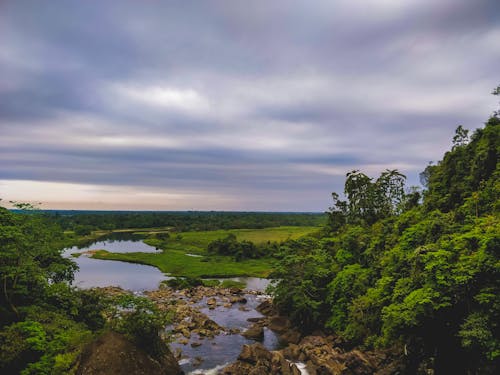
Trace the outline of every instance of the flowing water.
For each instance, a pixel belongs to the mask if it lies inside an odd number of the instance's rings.
[[[218,369],[224,364],[228,364],[235,361],[240,353],[241,349],[244,344],[253,344],[255,341],[247,339],[239,334],[221,334],[212,338],[207,338],[201,339],[198,335],[193,335],[187,344],[174,343],[170,344],[171,350],[181,350],[183,357],[180,362],[181,368],[188,374],[216,374]],[[198,304],[201,308],[199,310],[218,324],[227,328],[237,328],[243,331],[252,324],[246,319],[264,316],[255,310],[256,306],[267,296],[258,296],[250,294],[246,294],[247,303],[243,305],[235,304],[229,308],[218,306],[214,309],[209,309],[206,304],[206,299],[201,300]],[[277,335],[265,327],[263,345],[270,350],[278,349],[280,345]],[[201,346],[193,347],[189,344],[194,343],[201,343]],[[240,305],[249,310],[245,311],[239,310]]]

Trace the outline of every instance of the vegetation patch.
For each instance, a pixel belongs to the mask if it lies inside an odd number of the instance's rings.
[[[259,277],[267,277],[271,271],[275,260],[270,256],[273,254],[263,254],[257,259],[243,259],[235,263],[233,255],[208,254],[207,249],[211,242],[226,238],[229,234],[241,241],[250,241],[258,245],[262,245],[273,242],[280,242],[289,239],[296,239],[319,231],[320,227],[281,227],[277,228],[255,229],[240,229],[193,232],[185,232],[171,235],[164,239],[159,239],[156,235],[152,235],[143,242],[162,249],[162,253],[112,253],[102,250],[93,253],[92,258],[107,260],[113,260],[150,265],[157,267],[163,272],[175,276],[207,278],[218,277],[222,278],[246,276]],[[186,254],[202,255],[202,257],[194,257]]]
[[[272,269],[273,259],[266,258],[247,260],[239,262],[235,262],[232,257],[224,256],[202,257],[203,258],[186,256],[184,251],[180,250],[169,250],[159,254],[151,253],[112,253],[102,250],[95,253],[92,257],[97,259],[121,261],[155,266],[163,272],[176,276],[208,278],[222,278],[246,276],[261,277],[267,277]]]

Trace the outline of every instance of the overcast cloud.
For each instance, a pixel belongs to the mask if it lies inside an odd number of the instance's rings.
[[[397,168],[407,175],[410,184],[418,184],[418,173],[450,147],[454,129],[460,124],[470,129],[479,128],[498,105],[490,92],[500,81],[500,1],[441,0],[209,1],[0,1],[0,198],[43,202],[43,208],[139,209],[181,210],[185,209],[323,211],[330,205],[330,192],[342,190],[345,173],[358,168],[375,177],[386,168]]]

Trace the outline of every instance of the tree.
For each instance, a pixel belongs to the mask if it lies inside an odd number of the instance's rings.
[[[333,192],[332,194],[333,204],[327,212],[328,216],[328,225],[331,230],[335,232],[346,224],[348,213],[348,206],[346,201],[341,200],[337,193]]]
[[[396,169],[392,170],[387,170],[383,172],[376,182],[376,187],[377,191],[375,196],[379,201],[375,203],[377,207],[377,218],[383,218],[400,213],[402,209],[402,204],[405,198],[405,193],[404,189],[406,180],[406,176],[402,174]]]
[[[376,219],[375,198],[376,190],[371,178],[364,174],[358,170],[354,170],[346,174],[346,179],[344,192],[348,200],[348,220],[350,223],[354,223],[362,221],[369,223],[373,223]]]
[[[469,130],[463,128],[461,124],[455,129],[455,134],[453,138],[453,149],[454,149],[458,147],[466,145],[469,141],[469,135],[468,137]]]
[[[13,313],[19,318],[19,306],[28,303],[41,296],[48,285],[52,283],[72,280],[76,266],[74,262],[61,256],[63,245],[62,239],[59,232],[41,216],[36,214],[21,214],[11,212],[0,206],[0,272],[1,278],[0,311],[1,315],[0,324],[10,320],[9,316]]]
[[[329,219],[329,226],[332,231],[336,231],[346,224],[372,224],[378,220],[390,216],[399,214],[404,208],[404,203],[406,198],[404,188],[405,186],[406,176],[395,170],[385,170],[375,182],[369,177],[358,170],[351,171],[346,176],[344,191],[347,201],[341,200],[336,192],[332,193],[333,205],[328,211]]]

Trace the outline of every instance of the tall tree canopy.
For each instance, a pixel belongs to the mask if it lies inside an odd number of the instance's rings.
[[[347,174],[343,201],[337,193],[333,193],[334,204],[329,211],[329,224],[322,238],[287,242],[281,249],[281,262],[274,275],[279,281],[274,288],[275,303],[307,331],[319,328],[331,330],[354,345],[384,348],[390,347],[408,354],[408,373],[431,367],[438,373],[496,374],[500,369],[500,120],[497,112],[469,137],[468,131],[459,125],[453,138],[452,147],[439,162],[429,164],[421,176],[426,188],[421,205],[419,189],[404,190],[405,177],[397,171],[386,170],[375,180],[356,170]],[[500,86],[494,93],[500,94]]]

